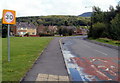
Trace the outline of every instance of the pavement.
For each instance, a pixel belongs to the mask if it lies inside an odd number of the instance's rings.
[[[41,81],[53,81],[54,82],[55,81],[57,83],[63,81],[69,81],[69,77],[67,76],[61,76],[57,75],[45,74],[38,74],[38,76],[36,80],[38,83]]]
[[[24,81],[36,81],[36,79],[38,79],[39,74],[55,75],[60,76],[68,76],[68,75],[65,65],[63,58],[63,55],[62,55],[60,47],[59,42],[60,37],[56,38],[58,37],[54,38],[43,52],[41,56],[40,54],[40,56],[36,62],[24,78],[23,82]]]
[[[72,81],[117,81],[119,80],[120,82],[120,78],[118,77],[120,72],[119,69],[118,70],[120,64],[118,64],[120,60],[118,57],[118,50],[109,48],[107,47],[98,45],[87,41],[83,40],[84,37],[80,36],[81,37],[71,37],[63,38],[61,41],[61,45],[62,51],[64,58],[65,61],[67,66],[68,73]]]

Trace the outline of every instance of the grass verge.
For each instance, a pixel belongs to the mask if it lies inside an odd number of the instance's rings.
[[[120,46],[120,41],[108,39],[109,38],[100,38],[96,39],[90,38],[88,39],[93,40],[104,43],[116,46]]]
[[[32,65],[37,58],[40,54],[42,51],[48,44],[52,39],[53,38],[35,37],[12,37],[11,40],[11,60],[9,63],[7,60],[7,38],[3,38],[2,41],[2,54],[3,52],[2,57],[2,80],[5,81],[19,81],[24,75],[27,71]]]
[[[0,83],[1,83],[2,80],[2,38],[0,37]],[[1,36],[1,35],[0,35]]]

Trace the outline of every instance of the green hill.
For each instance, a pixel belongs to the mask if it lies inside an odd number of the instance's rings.
[[[63,26],[61,25],[68,26],[83,26],[90,25],[90,18],[88,17],[83,17],[75,16],[71,16],[67,15],[69,16],[63,15],[53,15],[49,16],[35,16],[21,17],[17,17],[17,22],[27,22],[31,23],[31,22],[36,25],[41,25],[42,24],[46,26],[50,25]]]

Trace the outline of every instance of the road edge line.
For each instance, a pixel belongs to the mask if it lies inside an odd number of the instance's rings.
[[[93,40],[88,39],[84,39],[85,41],[96,44],[102,46],[107,47],[112,49],[119,50],[119,48],[120,46],[116,46],[105,43],[100,42]]]
[[[72,80],[72,78],[70,72],[68,68],[67,63],[64,57],[62,49],[62,43],[61,42],[63,38],[59,39],[59,42],[62,55],[64,60],[65,66],[67,70],[68,76],[70,80],[71,82]]]

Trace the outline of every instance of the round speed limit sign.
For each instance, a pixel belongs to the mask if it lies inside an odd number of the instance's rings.
[[[3,24],[15,24],[15,20],[16,22],[15,17],[15,11],[11,10],[3,10]]]
[[[9,23],[13,21],[14,17],[14,15],[10,12],[6,12],[5,16],[4,17],[7,23],[8,22]]]

